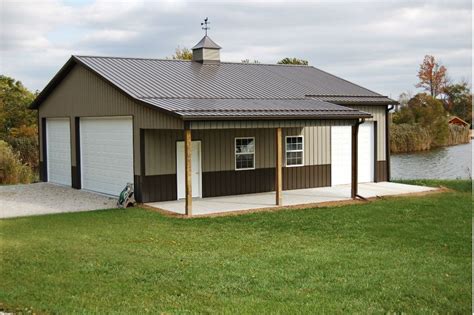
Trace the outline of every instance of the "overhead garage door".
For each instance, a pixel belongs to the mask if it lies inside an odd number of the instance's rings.
[[[54,183],[71,186],[71,155],[70,132],[70,122],[68,118],[54,119],[47,118],[46,123],[46,145],[47,147],[46,154],[48,181]]]
[[[133,130],[132,117],[106,118],[81,118],[80,123],[81,172],[82,189],[118,196],[127,183],[133,183]]]
[[[331,181],[332,185],[349,184],[351,183],[352,149],[351,138],[351,126],[333,126],[331,129]],[[374,126],[373,122],[366,122],[359,126],[358,147],[358,183],[369,182],[373,182],[374,178]]]

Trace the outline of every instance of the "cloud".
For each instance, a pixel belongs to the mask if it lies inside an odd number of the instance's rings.
[[[203,36],[199,25],[203,17],[209,16],[211,23],[210,36],[223,47],[222,60],[235,61],[247,59],[270,63],[286,57],[297,57],[309,60],[310,64],[382,93],[396,98],[403,91],[414,90],[417,70],[425,54],[433,54],[447,66],[450,76],[456,80],[471,76],[472,35],[471,28],[472,11],[470,1],[346,1],[342,0],[303,2],[273,1],[218,1],[194,2],[170,0],[166,1],[112,1],[108,0],[68,1],[64,2],[55,0],[25,1],[3,0],[1,22],[1,72],[19,79],[32,89],[42,89],[71,54],[108,55],[163,58],[172,54],[177,46],[191,47]]]

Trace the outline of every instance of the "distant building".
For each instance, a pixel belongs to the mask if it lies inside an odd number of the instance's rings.
[[[455,125],[464,126],[466,127],[470,125],[470,124],[457,116],[452,116],[451,118],[450,116],[448,123],[451,124]]]

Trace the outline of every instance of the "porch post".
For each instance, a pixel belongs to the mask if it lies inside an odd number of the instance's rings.
[[[279,126],[279,128],[276,128],[276,144],[275,171],[275,181],[276,201],[276,205],[281,206],[282,204],[282,130]]]
[[[351,198],[355,199],[358,193],[358,138],[359,122],[358,122],[353,126],[352,127],[352,137],[351,141],[352,147],[352,165],[351,170],[352,168],[351,192]]]
[[[192,168],[191,164],[192,156],[192,138],[190,129],[185,129],[184,134],[185,158],[185,195],[186,193],[185,200],[185,214],[188,216],[192,216]]]

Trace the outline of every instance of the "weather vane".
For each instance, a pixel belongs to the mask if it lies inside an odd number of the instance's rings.
[[[209,31],[210,29],[209,24],[211,23],[209,22],[208,21],[208,17],[207,17],[203,20],[205,21],[201,23],[201,26],[203,26],[202,29],[205,30],[205,35],[207,36],[208,29]]]

